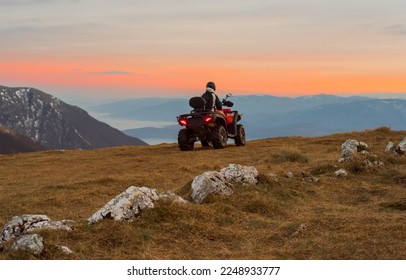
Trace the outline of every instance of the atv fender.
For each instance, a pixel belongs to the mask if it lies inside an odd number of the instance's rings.
[[[241,118],[240,113],[239,115],[238,111],[233,111],[234,115],[233,123],[232,123],[227,126],[227,129],[229,137],[235,137],[237,134],[237,123]]]

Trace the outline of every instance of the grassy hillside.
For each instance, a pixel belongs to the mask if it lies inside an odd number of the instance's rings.
[[[232,144],[223,150],[197,149],[192,152],[179,152],[177,145],[168,144],[146,147],[121,147],[93,150],[53,151],[11,155],[0,155],[0,228],[16,215],[27,214],[47,214],[52,220],[71,219],[76,221],[75,230],[71,232],[43,230],[40,234],[44,237],[46,249],[39,258],[22,252],[0,252],[0,259],[36,258],[41,259],[291,259],[406,259],[406,156],[384,155],[384,150],[389,139],[397,143],[406,136],[406,132],[395,132],[385,128],[375,130],[310,138],[295,137],[270,139],[248,142],[246,147],[237,147]],[[202,204],[179,205],[166,202],[157,203],[156,208],[145,211],[140,220],[130,223],[106,221],[90,226],[85,220],[111,199],[132,185],[155,188],[160,191],[172,190],[186,198],[192,178],[206,171],[221,169],[231,163],[254,166],[259,170],[259,184],[255,186],[237,185],[233,196],[211,196]],[[384,162],[384,167],[367,168],[361,156],[351,163],[339,163],[341,143],[350,138],[369,143],[371,152]],[[67,256],[57,250],[56,245],[67,245],[75,254]],[[333,171],[344,167],[351,175],[343,178],[336,178]],[[319,182],[310,182],[302,174],[319,177]],[[289,171],[295,174],[294,179],[283,176]],[[276,183],[269,173],[278,174]]]

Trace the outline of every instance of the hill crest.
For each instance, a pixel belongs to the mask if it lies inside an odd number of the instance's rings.
[[[398,143],[406,136],[406,131],[393,131],[387,128],[380,128],[375,130],[331,135],[320,137],[284,137],[249,141],[245,147],[228,146],[221,150],[197,148],[194,152],[180,152],[175,143],[144,147],[127,146],[90,150],[51,151],[13,155],[0,155],[0,173],[3,177],[0,187],[0,225],[4,225],[15,216],[23,214],[46,214],[53,220],[67,219],[76,221],[71,232],[47,231],[43,232],[47,248],[41,256],[32,256],[19,252],[0,252],[0,259],[30,258],[35,259],[265,259],[400,259],[406,258],[404,212],[406,208],[404,198],[406,157],[383,152],[389,140]],[[154,208],[143,211],[141,218],[132,223],[119,223],[107,220],[90,227],[85,220],[97,210],[130,186],[146,186],[162,191],[170,190],[187,199],[193,178],[207,171],[218,171],[232,163],[255,167],[259,172],[257,185],[235,185],[232,196],[209,195],[203,204],[174,205],[164,201],[157,203]],[[354,155],[354,161],[340,163],[341,146],[348,138],[368,143],[370,154]],[[68,246],[75,254],[65,255],[56,248],[62,244]],[[349,176],[337,177],[333,174],[340,168],[347,170]],[[306,180],[313,175],[320,180]]]

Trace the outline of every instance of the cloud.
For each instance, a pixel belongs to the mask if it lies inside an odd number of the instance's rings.
[[[96,71],[85,71],[84,69],[80,68],[75,68],[70,71],[74,73],[79,73],[95,75],[121,75],[126,76],[134,74],[132,73],[127,71],[117,70]]]
[[[404,24],[397,24],[395,25],[391,25],[386,27],[385,30],[388,33],[398,35],[406,36],[406,25]]]
[[[0,0],[0,6],[23,6],[33,4],[43,3],[50,2],[53,0],[18,0],[20,1],[12,0]]]
[[[102,71],[92,72],[86,72],[90,74],[103,75],[131,75],[131,73],[127,71],[110,70],[106,71]]]

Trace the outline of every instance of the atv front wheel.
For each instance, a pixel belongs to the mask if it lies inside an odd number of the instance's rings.
[[[181,129],[178,134],[178,145],[181,151],[187,151],[194,150],[194,141],[193,136],[188,129]]]
[[[216,149],[222,149],[226,147],[227,143],[227,132],[224,126],[218,125],[220,126],[215,127],[212,133],[212,140],[213,148]]]
[[[238,126],[237,124],[237,135],[234,139],[236,146],[245,146],[246,142],[246,138],[244,126],[239,124]]]

